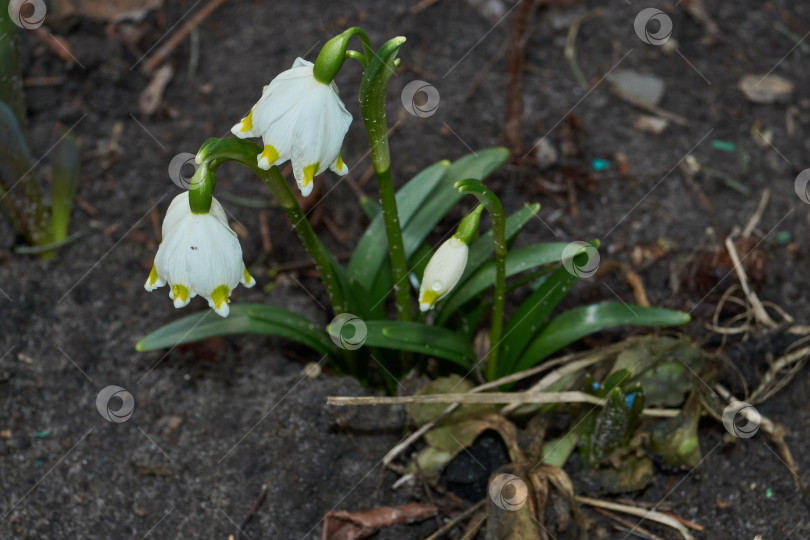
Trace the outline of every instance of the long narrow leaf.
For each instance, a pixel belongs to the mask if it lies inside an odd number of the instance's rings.
[[[67,237],[71,212],[79,179],[79,155],[76,140],[72,133],[65,133],[54,149],[52,167],[52,207],[51,218],[52,242],[59,242]]]
[[[533,340],[522,355],[514,368],[515,372],[528,369],[560,349],[588,335],[608,328],[620,326],[673,326],[687,323],[691,319],[687,313],[672,310],[615,303],[605,303],[576,308],[553,319]]]
[[[458,203],[463,195],[453,188],[456,181],[467,178],[483,179],[500,166],[508,157],[508,151],[502,148],[490,148],[463,157],[449,166],[444,162],[435,165],[445,165],[441,177],[436,180],[432,189],[427,189],[427,182],[419,183],[412,189],[416,177],[403,188],[397,196],[398,204],[403,191],[408,188],[403,199],[403,205],[399,207],[400,221],[403,228],[403,240],[406,256],[410,259],[429,233],[454,205]],[[384,299],[393,287],[387,253],[387,242],[381,219],[378,233],[373,231],[373,237],[368,241],[365,234],[361,242],[373,242],[376,249],[381,251],[377,254],[372,247],[363,248],[373,256],[358,256],[356,252],[348,268],[353,283],[358,282],[370,292],[371,304],[378,306],[371,316],[381,318]],[[360,269],[364,261],[368,263],[367,267]],[[357,265],[352,271],[352,263]]]
[[[274,327],[272,333],[268,334],[288,338],[308,346],[323,355],[331,356],[336,354],[334,344],[321,326],[314,324],[303,316],[284,308],[277,306],[260,304],[256,305],[246,304],[246,306],[252,306],[248,311],[248,317]],[[269,326],[265,329],[270,330]]]
[[[416,322],[403,322],[379,320],[365,321],[367,334],[364,342],[366,346],[408,351],[449,360],[466,368],[470,368],[475,361],[475,354],[470,344],[463,336],[442,327],[432,326]],[[340,330],[329,327],[328,332],[333,333]]]
[[[0,187],[6,195],[0,201],[0,207],[10,218],[14,227],[34,246],[49,242],[50,238],[49,224],[46,209],[43,203],[35,164],[32,158],[21,127],[13,111],[4,103],[0,101]]]
[[[506,260],[506,273],[507,277],[529,270],[542,265],[561,262],[566,243],[547,243],[533,245],[509,251]],[[438,324],[443,324],[453,312],[487,288],[493,285],[495,278],[495,266],[494,261],[488,261],[464,283],[454,291],[441,309],[438,319]]]
[[[370,289],[373,282],[388,254],[386,234],[382,215],[377,215],[371,222],[361,238],[348,266],[348,275],[350,280],[363,286],[366,290]],[[414,214],[435,187],[450,166],[450,161],[440,161],[423,170],[415,176],[404,186],[400,189],[396,196],[401,227],[405,225],[410,221]]]
[[[196,313],[173,322],[151,333],[139,341],[136,347],[138,351],[147,351],[176,346],[213,337],[246,334],[270,335],[287,338],[303,344],[313,349],[320,354],[332,357],[337,356],[337,351],[326,333],[322,329],[302,316],[281,307],[258,304],[239,304],[231,307],[229,316],[223,319],[210,310]]]
[[[498,367],[498,378],[514,371],[514,367],[525,348],[543,325],[546,319],[579,278],[565,267],[560,267],[536,290],[523,302],[510,319],[503,332],[502,353]]]

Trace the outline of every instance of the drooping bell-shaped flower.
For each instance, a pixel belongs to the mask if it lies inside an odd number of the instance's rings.
[[[167,284],[171,287],[169,294],[176,308],[184,307],[198,294],[208,300],[210,307],[222,317],[227,317],[229,310],[229,300],[231,292],[240,283],[250,288],[256,283],[243,263],[240,243],[234,231],[229,227],[225,213],[220,203],[212,197],[209,213],[193,213],[189,205],[189,191],[176,196],[170,205],[163,223],[162,238],[153,266],[145,285],[147,292]]]
[[[232,133],[240,138],[259,137],[263,138],[263,150],[257,157],[259,168],[266,169],[291,160],[294,177],[302,194],[307,197],[312,191],[314,177],[329,168],[339,175],[344,175],[349,171],[340,154],[343,140],[353,119],[339,98],[338,89],[334,81],[321,82],[315,76],[312,63],[297,57],[291,69],[281,73],[265,87],[261,98],[253,107],[248,115],[232,128]]]
[[[469,244],[477,233],[481,214],[485,206],[479,205],[462,220],[453,236],[440,245],[429,261],[425,269],[421,283],[419,297],[420,310],[424,312],[432,308],[438,300],[442,298],[455,288],[463,274],[466,267],[469,251]]]

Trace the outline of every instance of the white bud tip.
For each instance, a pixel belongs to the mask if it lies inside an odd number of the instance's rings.
[[[265,170],[269,170],[271,166],[268,159],[260,155],[259,159],[258,160],[258,167],[261,169]]]

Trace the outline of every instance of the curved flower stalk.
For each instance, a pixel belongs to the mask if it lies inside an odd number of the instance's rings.
[[[493,237],[496,267],[496,273],[492,313],[492,319],[489,336],[490,340],[490,348],[487,361],[487,380],[494,380],[498,371],[498,361],[503,323],[505,296],[506,262],[507,249],[506,244],[506,220],[503,207],[499,198],[478,179],[471,178],[457,182],[453,185],[459,192],[472,194],[481,202],[481,206],[486,206],[492,222]]]
[[[420,288],[419,299],[420,310],[424,312],[432,309],[437,301],[445,296],[455,288],[465,270],[469,253],[469,244],[477,234],[481,215],[484,205],[479,205],[470,214],[463,219],[454,235],[443,243],[436,251],[429,261],[425,269]]]
[[[174,198],[170,205],[163,223],[162,240],[151,271],[145,285],[145,290],[150,291],[167,284],[171,287],[169,294],[176,308],[184,307],[198,294],[208,300],[209,306],[220,316],[227,317],[229,313],[229,300],[231,292],[240,283],[249,288],[256,284],[243,263],[241,247],[235,233],[228,225],[225,213],[220,203],[212,197],[210,211],[206,213],[194,213],[189,206],[189,192],[184,192]]]
[[[301,193],[306,197],[313,191],[313,178],[329,168],[338,175],[344,175],[349,171],[340,154],[343,140],[353,119],[340,99],[337,86],[333,80],[323,82],[315,75],[313,63],[297,58],[290,69],[281,73],[264,88],[261,98],[253,107],[248,115],[232,128],[231,132],[239,138],[262,137],[264,150],[257,156],[258,167],[267,170],[288,160],[292,162],[293,173]]]

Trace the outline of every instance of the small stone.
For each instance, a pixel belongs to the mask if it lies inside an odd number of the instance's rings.
[[[306,365],[304,369],[304,373],[308,379],[314,379],[318,377],[321,373],[322,369],[320,364],[315,362],[311,362]]]
[[[658,105],[663,97],[666,86],[664,80],[654,75],[643,74],[631,69],[620,69],[614,71],[607,76],[608,80],[618,92],[647,105],[653,106]]]
[[[549,140],[545,137],[544,137],[537,140],[535,144],[535,156],[537,165],[540,170],[544,170],[548,169],[557,163],[559,156],[559,152]]]
[[[669,124],[669,121],[660,117],[649,115],[638,115],[634,121],[633,126],[636,130],[650,133],[659,134],[663,132]]]

